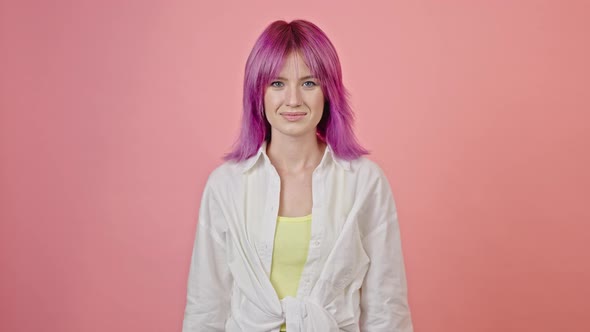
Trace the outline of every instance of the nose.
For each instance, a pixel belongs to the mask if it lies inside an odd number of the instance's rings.
[[[286,104],[288,106],[293,107],[297,107],[301,105],[302,104],[302,100],[301,93],[297,87],[291,87],[287,89]]]

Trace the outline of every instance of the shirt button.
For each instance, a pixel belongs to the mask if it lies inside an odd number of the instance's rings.
[[[317,240],[314,242],[314,246],[318,247],[319,245],[320,247],[320,242],[321,241]]]

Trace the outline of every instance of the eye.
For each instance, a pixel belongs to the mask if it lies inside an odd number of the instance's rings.
[[[277,81],[273,81],[270,85],[273,87],[282,87],[284,85],[283,82]]]
[[[302,84],[306,87],[312,87],[318,85],[315,82],[311,81],[307,81]]]

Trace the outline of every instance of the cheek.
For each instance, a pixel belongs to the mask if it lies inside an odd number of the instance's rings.
[[[280,98],[281,97],[276,94],[271,93],[267,93],[264,97],[264,102],[265,110],[272,110],[276,108],[280,105]]]
[[[322,93],[320,92],[314,99],[314,108],[317,110],[323,110],[325,102],[325,100]]]
[[[265,108],[266,110],[266,108],[269,103],[269,101],[270,97],[268,92],[265,92],[263,100],[263,104],[264,104]]]

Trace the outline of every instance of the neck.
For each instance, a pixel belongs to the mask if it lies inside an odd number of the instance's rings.
[[[267,154],[274,167],[280,172],[294,173],[306,170],[314,170],[320,163],[327,145],[320,140],[314,134],[300,137],[291,137],[284,135],[273,135],[271,140],[267,146]]]

